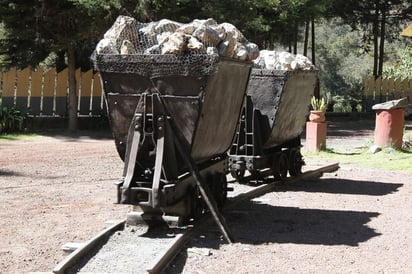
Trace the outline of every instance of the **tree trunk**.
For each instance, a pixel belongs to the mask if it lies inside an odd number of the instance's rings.
[[[298,36],[298,24],[297,20],[295,20],[294,25],[294,34],[293,43],[294,41],[293,48],[293,54],[295,54],[296,56],[297,52]]]
[[[313,65],[315,65],[315,24],[313,16],[310,21],[311,23],[311,47],[312,53],[311,51],[312,61]],[[320,97],[320,83],[319,78],[317,78],[314,92],[314,96],[319,99]],[[308,23],[309,25],[309,22]]]
[[[309,35],[309,28],[310,22],[311,21],[307,20],[305,22],[305,31],[304,42],[303,55],[306,56],[307,56],[308,41]]]
[[[311,51],[312,62],[314,66],[316,64],[315,59],[316,61],[315,56],[315,27],[314,18],[311,18],[311,47],[312,53]]]
[[[378,69],[379,51],[378,40],[379,32],[378,34],[379,24],[379,0],[376,0],[375,3],[375,15],[373,23],[373,35],[374,55],[373,74],[376,80],[377,77],[378,79]]]
[[[387,8],[385,4],[383,4],[383,5],[381,8],[382,16],[380,34],[379,56],[378,76],[382,76],[383,71],[384,53],[384,45],[385,37],[386,17],[386,8]]]
[[[69,86],[68,97],[69,104],[68,109],[69,116],[68,127],[70,131],[76,131],[78,128],[78,119],[77,115],[78,103],[76,91],[75,64],[75,47],[71,45],[69,45],[67,49],[68,71],[68,82]]]

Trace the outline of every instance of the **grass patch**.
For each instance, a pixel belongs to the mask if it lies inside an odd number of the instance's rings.
[[[302,153],[306,159],[318,159],[325,160],[329,162],[338,162],[343,165],[351,165],[359,167],[388,170],[412,172],[412,148],[407,148],[399,151],[389,148],[385,148],[374,154],[370,152],[369,148],[368,146],[355,148],[347,147],[331,148],[317,152],[312,152],[302,149]]]
[[[0,134],[0,141],[5,140],[29,140],[38,138],[42,137],[42,135],[33,133],[14,133],[12,134]]]

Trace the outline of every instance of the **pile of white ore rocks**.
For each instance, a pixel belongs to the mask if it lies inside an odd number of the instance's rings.
[[[315,67],[310,60],[306,56],[299,54],[294,55],[288,52],[282,51],[261,50],[258,58],[254,60],[254,67],[263,69],[280,70],[315,70]]]
[[[104,37],[98,44],[96,50],[97,54],[181,54],[185,53],[202,54],[218,54],[225,57],[241,60],[251,61],[255,59],[259,56],[259,50],[256,44],[248,42],[242,33],[233,25],[229,23],[218,24],[214,19],[208,19],[202,20],[196,19],[189,23],[185,24],[166,19],[146,24],[143,24],[130,17],[124,16],[119,16],[111,28],[105,33]]]
[[[196,19],[189,23],[180,23],[167,19],[163,19],[159,21],[144,24],[131,17],[125,16],[119,16],[109,30],[105,33],[103,38],[98,44],[96,48],[96,54],[183,54],[187,53],[198,54],[217,54],[220,56],[246,61],[254,61],[254,66],[258,68],[280,70],[305,70],[314,69],[314,67],[307,57],[300,55],[294,55],[287,52],[280,52],[265,50],[260,51],[257,45],[248,41],[242,33],[233,25],[229,23],[223,23],[219,24],[212,18],[202,20]]]

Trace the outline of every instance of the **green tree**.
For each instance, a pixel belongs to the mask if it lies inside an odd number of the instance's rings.
[[[35,67],[52,52],[64,51],[66,55],[69,74],[69,130],[76,130],[78,126],[77,119],[77,104],[75,72],[76,56],[76,49],[78,45],[89,39],[94,39],[101,34],[102,29],[107,29],[109,21],[113,21],[115,17],[120,6],[117,0],[102,1],[80,0],[37,0],[25,1],[21,0],[13,1],[0,0],[0,17],[5,33],[0,42],[0,53],[5,60],[4,64],[12,66],[23,67],[30,65]]]
[[[388,77],[406,79],[411,79],[412,77],[412,46],[410,46],[405,48],[400,51],[399,56],[396,60],[393,65],[389,66],[384,69],[383,74],[386,77]]]
[[[359,30],[363,32],[363,47],[366,52],[371,51],[370,47],[372,44],[372,48],[374,58],[373,69],[373,75],[377,77],[381,76],[383,71],[383,65],[385,58],[385,41],[390,40],[395,36],[399,36],[400,24],[403,20],[410,20],[412,17],[412,0],[369,0],[365,1],[351,0],[335,0],[330,12],[339,16],[354,29]]]
[[[373,63],[373,58],[359,49],[359,42],[362,38],[361,33],[352,31],[350,26],[342,23],[342,20],[333,19],[322,22],[318,26],[318,36],[316,45],[318,57],[318,66],[320,79],[322,83],[322,94],[326,94],[348,96],[361,99],[361,87],[362,79],[371,72],[371,68]]]

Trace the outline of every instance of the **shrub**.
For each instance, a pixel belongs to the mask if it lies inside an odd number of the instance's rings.
[[[27,116],[24,112],[20,110],[15,107],[0,106],[0,133],[9,133],[21,131],[23,130],[24,122],[25,121]]]
[[[343,96],[339,95],[337,95],[332,97],[333,111],[334,112],[350,112],[355,111],[360,112],[362,111],[362,107],[361,103],[362,101],[348,95]]]

